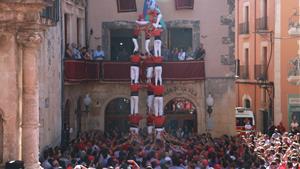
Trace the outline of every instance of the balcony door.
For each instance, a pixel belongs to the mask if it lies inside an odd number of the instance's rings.
[[[193,38],[192,31],[193,33],[192,28],[170,28],[168,31],[168,35],[169,47],[170,49],[174,49],[176,48],[180,50],[181,49],[183,49],[185,51],[187,51],[188,48],[193,48],[192,43]]]
[[[111,44],[111,60],[114,61],[128,61],[131,54],[133,53],[134,45],[132,41],[132,29],[112,29],[110,30]],[[141,50],[141,45],[140,48]]]
[[[107,104],[105,112],[105,131],[108,132],[116,131],[118,132],[127,133],[129,129],[128,118],[129,113],[130,115],[130,103],[129,99],[125,98],[115,98]]]
[[[165,105],[164,111],[166,115],[166,122],[165,127],[167,132],[173,135],[177,135],[176,134],[179,130],[183,131],[185,136],[187,136],[190,134],[197,132],[197,113],[195,105],[189,100],[185,98],[174,98]]]

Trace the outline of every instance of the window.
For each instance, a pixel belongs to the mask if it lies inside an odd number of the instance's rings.
[[[64,30],[65,40],[64,38],[65,42],[65,46],[69,41],[69,31],[70,33],[69,28],[70,22],[69,24],[70,18],[68,14],[64,14]]]
[[[114,61],[128,61],[128,59],[132,53],[134,46],[132,42],[132,34],[133,30],[131,29],[111,29],[110,32],[111,38],[110,43],[111,41],[111,60]]]
[[[59,0],[55,0],[52,5],[47,7],[42,11],[41,16],[41,17],[52,20],[54,22],[58,22],[59,20],[59,10],[60,12],[59,7],[60,7],[59,4],[60,4]]]
[[[117,0],[118,13],[119,12],[133,12],[137,11],[136,6],[136,1],[134,0]]]
[[[176,10],[185,9],[193,9],[194,5],[194,0],[175,0]]]
[[[171,50],[172,48],[172,50],[176,48],[179,50],[182,49],[185,51],[187,51],[188,48],[192,48],[192,41],[193,37],[192,32],[192,28],[172,28],[168,30],[168,38],[169,42],[168,43]]]
[[[245,48],[244,59],[244,65],[245,63],[244,68],[244,74],[242,75],[244,79],[248,79],[249,77],[249,49],[247,48]]]
[[[251,107],[251,103],[249,99],[245,99],[244,102],[244,106],[246,109],[250,109]]]
[[[82,27],[83,23],[82,25],[82,19],[81,18],[77,18],[77,45],[82,45]]]
[[[261,72],[264,78],[266,78],[267,70],[267,56],[268,52],[267,51],[267,47],[266,46],[262,48],[262,72]]]

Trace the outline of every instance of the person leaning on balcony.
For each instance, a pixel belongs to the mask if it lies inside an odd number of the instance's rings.
[[[194,54],[195,61],[196,60],[204,60],[204,58],[206,54],[206,52],[204,48],[202,42],[200,45],[196,50]]]
[[[75,59],[82,59],[81,53],[80,52],[77,48],[77,45],[74,43],[73,42],[71,46],[72,48],[72,58]]]
[[[81,54],[84,60],[92,60],[92,58],[88,51],[87,52],[87,48],[86,47],[82,47],[84,48],[81,48]]]
[[[98,45],[97,48],[93,53],[93,59],[96,60],[103,60],[105,56],[104,53],[104,52],[101,47],[102,46]]]
[[[186,53],[183,48],[181,48],[179,53],[178,54],[178,60],[180,61],[184,61],[186,58]]]
[[[72,59],[72,49],[71,49],[69,44],[66,44],[65,55],[65,59]]]

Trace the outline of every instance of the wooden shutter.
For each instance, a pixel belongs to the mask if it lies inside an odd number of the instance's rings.
[[[118,12],[133,12],[137,11],[136,6],[136,0],[117,0]]]
[[[185,9],[193,9],[194,7],[194,0],[175,0],[176,10]]]

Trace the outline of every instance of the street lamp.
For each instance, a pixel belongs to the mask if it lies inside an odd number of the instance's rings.
[[[209,93],[206,99],[207,108],[207,112],[208,112],[210,118],[212,112],[213,112],[212,106],[214,105],[214,99],[211,94],[212,93]]]
[[[90,94],[86,94],[85,98],[84,98],[83,102],[85,106],[85,111],[87,114],[90,110],[90,105],[92,101],[92,100],[89,95]]]

